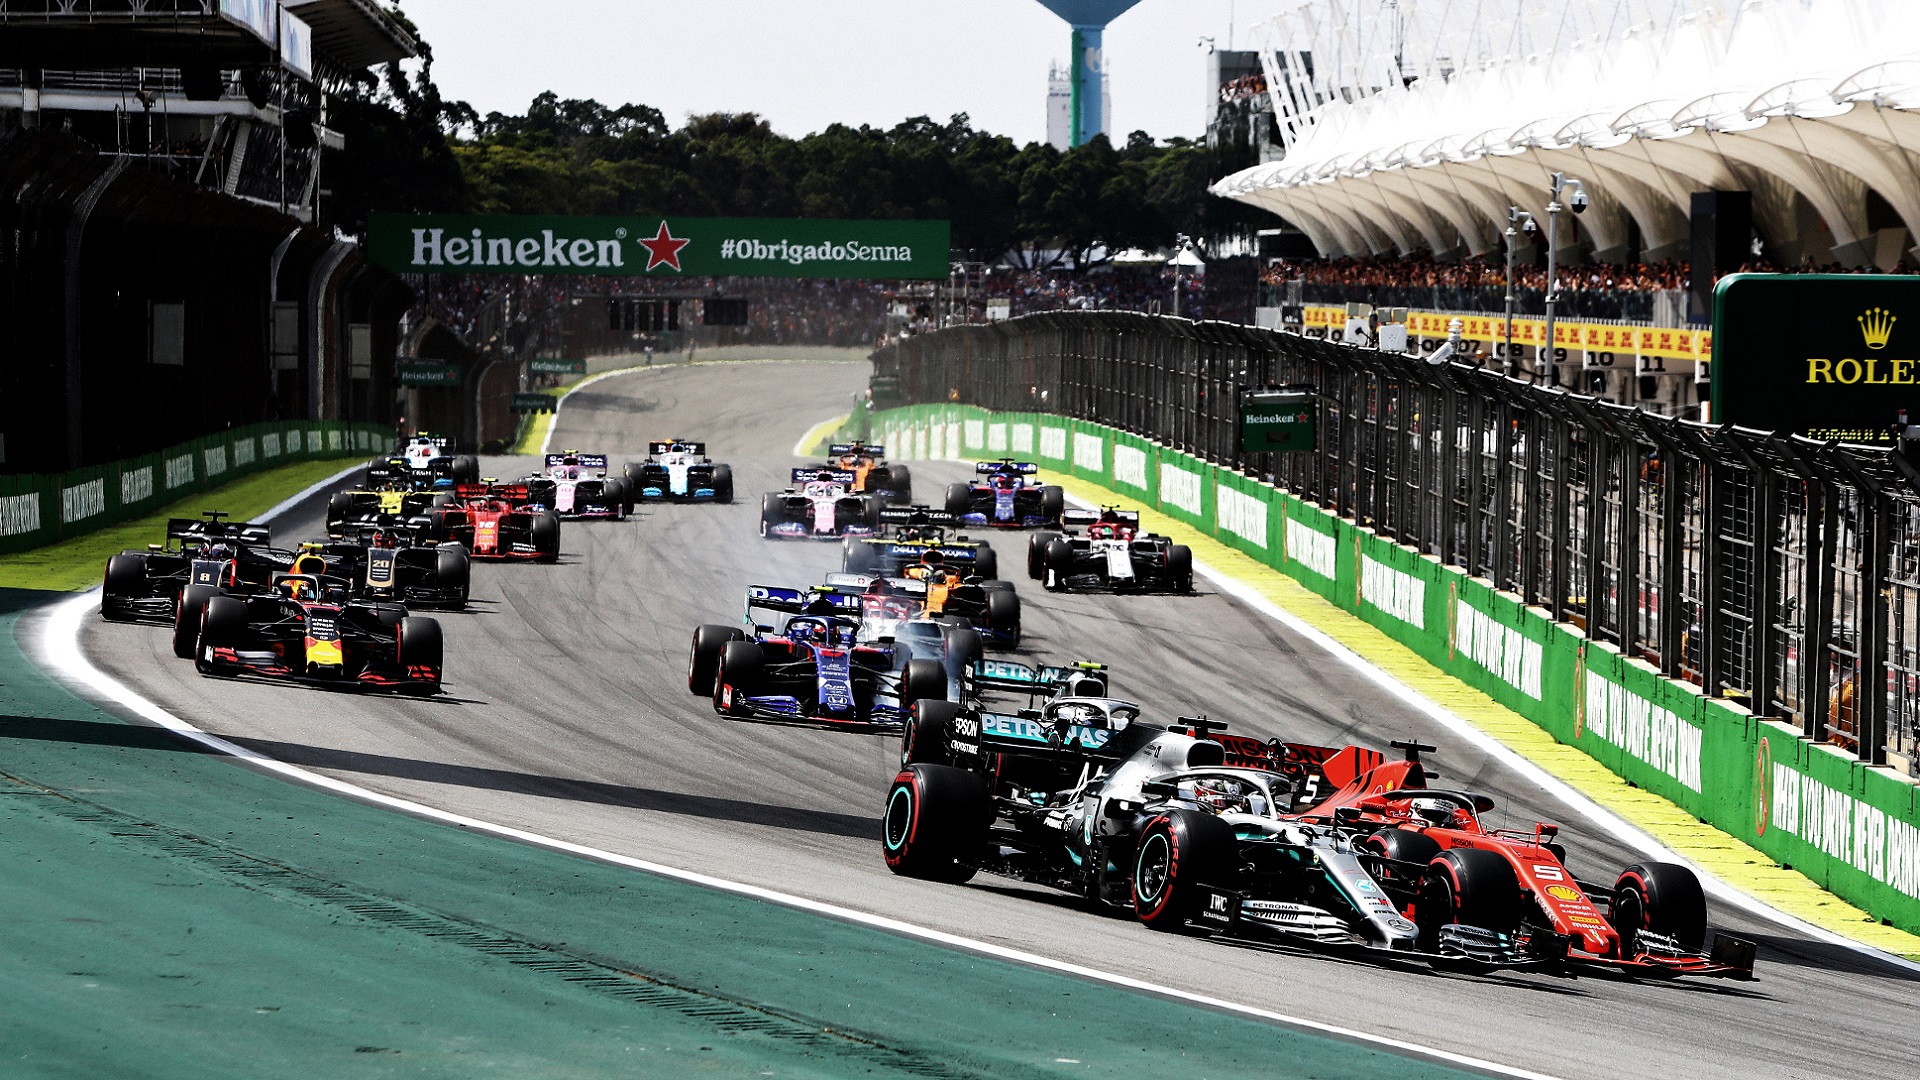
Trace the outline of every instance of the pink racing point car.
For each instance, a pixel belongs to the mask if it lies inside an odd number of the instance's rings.
[[[531,501],[548,506],[563,518],[603,518],[622,520],[632,509],[633,501],[624,478],[608,475],[607,457],[603,454],[588,454],[568,449],[565,453],[545,455],[543,471],[524,480]]]
[[[769,492],[762,497],[761,536],[771,539],[832,539],[873,536],[878,533],[880,511],[884,504],[882,496],[853,492],[855,476],[851,471],[825,467],[804,467],[791,470],[791,485],[785,491]]]

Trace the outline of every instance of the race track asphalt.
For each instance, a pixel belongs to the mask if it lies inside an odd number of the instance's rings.
[[[1920,980],[1716,903],[1711,923],[1760,942],[1759,980],[1751,983],[1457,975],[1330,954],[1159,934],[1051,891],[984,875],[962,888],[894,878],[879,858],[879,809],[898,757],[896,740],[722,720],[684,688],[688,638],[695,623],[736,621],[747,584],[806,585],[838,566],[837,546],[762,541],[756,534],[758,493],[783,485],[796,439],[819,420],[845,411],[867,375],[866,364],[765,362],[662,367],[601,380],[566,400],[551,445],[637,458],[649,437],[705,438],[715,459],[732,462],[740,498],[732,505],[646,506],[629,522],[567,523],[558,565],[477,565],[472,610],[440,616],[447,644],[446,694],[435,700],[398,699],[203,679],[171,654],[164,630],[89,621],[82,644],[97,665],[187,721],[269,755],[390,794],[566,840],[871,912],[1179,988],[1570,1078],[1920,1075],[1912,1031]],[[1024,581],[1024,533],[995,535],[1004,575],[1020,581],[1025,639],[1016,657],[1110,663],[1116,693],[1141,701],[1151,717],[1203,712],[1243,733],[1323,744],[1414,737],[1443,747],[1432,761],[1447,785],[1493,794],[1496,826],[1559,820],[1575,873],[1603,882],[1636,857],[1530,784],[1282,626],[1207,588],[1190,597],[1052,596]],[[319,532],[323,498],[275,522],[282,543]],[[916,495],[934,501],[961,465],[914,463]],[[486,459],[482,471],[505,477],[526,472],[532,459]]]

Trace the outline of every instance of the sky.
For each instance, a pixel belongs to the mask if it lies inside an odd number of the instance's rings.
[[[479,110],[518,113],[542,90],[612,105],[634,102],[655,106],[675,125],[693,113],[758,112],[783,134],[799,136],[836,122],[890,126],[909,116],[969,113],[976,127],[1026,142],[1044,140],[1048,62],[1068,59],[1069,27],[1033,0],[399,0],[435,53],[434,79],[446,97],[467,101]],[[1105,37],[1111,81],[1113,127],[1119,136],[1141,129],[1158,138],[1203,134],[1207,96],[1205,36],[1226,48],[1231,22],[1235,47],[1250,48],[1252,26],[1291,5],[1287,0],[1144,0],[1109,25]]]

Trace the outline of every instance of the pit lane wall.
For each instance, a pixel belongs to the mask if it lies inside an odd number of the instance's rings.
[[[175,445],[157,452],[64,473],[0,476],[0,553],[18,552],[62,540],[159,509],[183,497],[266,468],[299,461],[373,453],[390,447],[393,436],[390,427],[334,421],[282,421],[254,424]]]
[[[862,418],[872,438],[901,460],[1022,457],[1149,505],[1280,571],[1410,648],[1438,668],[1483,692],[1628,781],[1669,800],[1888,923],[1920,933],[1920,788],[1883,767],[1871,767],[1803,739],[1792,727],[1754,717],[1733,704],[1704,698],[1695,686],[1662,678],[1657,672],[1477,579],[1262,482],[1106,426],[1040,413],[997,413],[967,405],[933,404],[883,410]]]

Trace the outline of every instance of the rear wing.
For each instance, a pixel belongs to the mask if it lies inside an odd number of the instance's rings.
[[[829,456],[838,456],[852,454],[860,454],[881,457],[886,453],[884,446],[857,442],[846,444],[830,444],[828,450]]]
[[[791,484],[797,486],[816,481],[823,481],[852,486],[856,481],[856,476],[852,471],[826,467],[803,467],[791,469]]]
[[[858,595],[835,591],[833,587],[824,585],[805,589],[795,589],[752,584],[746,591],[745,608],[746,623],[756,623],[751,614],[757,609],[791,614],[840,615],[858,616],[861,606]]]
[[[456,499],[463,501],[485,498],[499,498],[512,503],[522,503],[531,500],[530,486],[524,483],[507,484],[495,483],[478,483],[476,484],[457,484],[454,489]]]
[[[206,519],[173,518],[168,520],[166,534],[169,540],[208,542],[222,541],[259,546],[270,544],[270,529],[263,524]]]
[[[883,524],[899,525],[950,526],[958,524],[958,518],[953,514],[922,505],[916,505],[907,507],[886,507],[879,512],[879,521]]]
[[[608,466],[608,460],[605,454],[565,453],[561,454],[548,454],[544,456],[544,469],[571,464],[586,468],[606,470]]]
[[[999,461],[980,461],[975,463],[976,474],[1036,475],[1040,470],[1038,464],[1031,462],[1019,462],[1012,459],[1003,459]]]
[[[1086,510],[1066,510],[1062,512],[1061,521],[1063,525],[1083,527],[1103,523],[1114,524],[1137,528],[1140,520],[1139,512],[1110,509],[1100,511]]]
[[[702,442],[679,440],[649,441],[647,453],[651,456],[672,452],[685,452],[700,456],[706,456],[706,444]]]
[[[938,551],[946,562],[952,564],[972,564],[978,561],[978,550],[973,547],[931,543],[925,544],[906,542],[879,541],[882,554],[886,557],[910,563],[918,563],[927,551]]]
[[[1066,689],[1076,677],[1097,677],[1105,684],[1105,665],[1081,661],[1067,666],[1036,666],[1000,659],[983,659],[974,662],[970,668],[971,681],[978,689],[1044,694]]]

